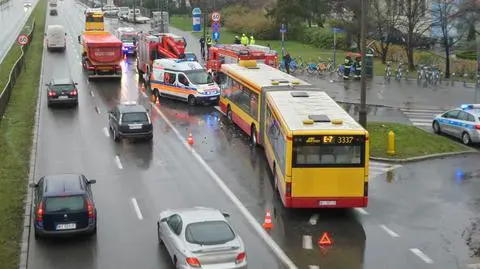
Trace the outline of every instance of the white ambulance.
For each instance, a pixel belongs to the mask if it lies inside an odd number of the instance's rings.
[[[189,105],[202,104],[217,104],[220,96],[220,91],[219,86],[215,83],[211,74],[201,65],[195,61],[190,61],[182,59],[175,59],[165,58],[163,59],[158,59],[153,62],[153,69],[149,77],[149,84],[153,98],[157,98],[164,96],[188,102]]]

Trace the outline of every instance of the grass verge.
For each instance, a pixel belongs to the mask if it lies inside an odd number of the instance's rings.
[[[368,123],[367,128],[370,134],[370,154],[372,157],[393,158],[409,158],[433,154],[453,152],[459,152],[469,150],[469,148],[453,141],[448,138],[423,131],[413,126],[409,125],[395,123],[391,123],[371,122],[373,123]],[[388,135],[389,131],[393,131],[395,134],[396,154],[392,156],[387,154],[388,140]]]
[[[26,56],[26,69],[19,78],[12,92],[11,99],[4,118],[0,122],[0,230],[0,264],[2,269],[18,269],[20,245],[22,236],[25,192],[29,170],[29,160],[32,143],[32,130],[34,122],[39,81],[41,69],[46,9],[46,0],[40,0],[29,18],[29,25],[35,17],[36,24],[34,36]]]
[[[286,40],[285,43],[285,47],[293,57],[301,56],[306,63],[313,62],[317,62],[319,57],[326,61],[329,57],[333,59],[333,51],[331,50],[318,48],[314,46],[295,41]],[[192,19],[188,16],[172,16],[170,19],[170,24],[176,28],[185,31],[192,31]],[[224,28],[221,28],[220,43],[233,43],[235,34]],[[279,52],[281,51],[281,44],[280,40],[256,40],[256,44],[261,45],[265,45],[269,44],[275,50]],[[377,57],[374,61],[374,76],[383,76],[385,71],[385,65]],[[345,51],[337,50],[335,58],[337,65],[343,63],[345,55]],[[420,58],[426,55],[433,55],[429,52],[418,51],[414,54]],[[415,72],[410,72],[409,76],[415,78]],[[202,29],[202,33],[192,33],[197,36],[203,35],[203,27]],[[394,70],[397,67],[392,65]],[[457,80],[461,80],[461,78],[456,78]],[[439,66],[443,69],[442,65]],[[390,46],[394,48],[394,45]],[[441,57],[437,58],[441,60]]]

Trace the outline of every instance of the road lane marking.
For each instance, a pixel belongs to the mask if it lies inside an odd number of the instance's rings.
[[[93,97],[94,97],[94,93],[91,89],[90,91],[90,96]]]
[[[399,234],[395,233],[394,231],[390,229],[386,226],[384,225],[380,225],[381,228],[391,236],[397,238],[395,237],[399,237]]]
[[[309,222],[311,225],[316,225],[319,217],[319,214],[314,214],[310,217]]]
[[[411,248],[410,251],[425,262],[425,263],[432,264],[433,262],[434,261],[430,258],[424,253],[419,249],[417,248]]]
[[[141,212],[140,208],[137,202],[136,198],[131,198],[132,204],[136,214],[139,220],[143,220],[143,216]]]
[[[310,265],[309,264],[308,269],[319,269],[321,268],[317,265]]]
[[[115,160],[117,165],[119,169],[123,169],[123,166],[118,155],[116,155]]]
[[[239,199],[228,187],[225,183],[216,173],[196,151],[189,145],[184,137],[180,133],[177,129],[165,115],[161,111],[156,105],[150,102],[159,115],[176,135],[183,145],[204,168],[225,194],[239,210],[243,214],[247,221],[251,224],[254,229],[277,256],[289,269],[299,269],[279,246],[270,236],[242,203]]]
[[[361,208],[354,208],[356,211],[363,215],[369,215],[369,214],[365,209]]]
[[[97,114],[101,114],[100,109],[96,106],[95,105],[95,109],[97,113]]]
[[[110,136],[109,131],[107,127],[104,127],[103,130],[104,135],[107,137],[109,137]]]
[[[303,249],[307,249],[309,250],[313,248],[312,241],[312,236],[308,235],[303,235],[303,238],[302,243]]]

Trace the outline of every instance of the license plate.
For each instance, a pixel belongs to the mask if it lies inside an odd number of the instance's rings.
[[[59,99],[68,99],[68,96],[59,96]]]
[[[107,69],[104,69],[100,70],[100,72],[109,72],[111,71]]]
[[[318,204],[320,206],[334,206],[336,205],[336,201],[319,201]]]
[[[56,226],[56,230],[67,230],[76,229],[76,223],[69,223],[67,224],[59,224]]]
[[[218,98],[216,97],[211,97],[210,100],[216,100]]]
[[[141,129],[142,128],[142,124],[129,124],[129,129],[133,130],[137,129]]]

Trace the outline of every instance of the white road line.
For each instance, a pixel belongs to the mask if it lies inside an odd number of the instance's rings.
[[[420,118],[409,118],[410,121],[415,122],[422,122],[429,123],[431,124],[433,120],[432,119]]]
[[[395,233],[394,231],[388,228],[388,227],[384,225],[380,225],[380,229],[381,228],[391,236],[397,238],[395,237],[399,237],[399,234]]]
[[[417,248],[411,248],[410,251],[421,259],[426,263],[431,264],[433,263],[433,260],[430,258],[424,253],[419,249]]]
[[[93,97],[94,97],[94,93],[91,89],[90,91],[90,96]]]
[[[238,198],[228,187],[225,183],[206,162],[186,141],[186,140],[180,133],[167,117],[160,111],[160,109],[150,102],[153,107],[176,135],[178,139],[182,142],[184,146],[203,167],[216,183],[225,194],[240,211],[258,234],[284,264],[290,269],[299,269],[293,262],[263,228],[254,217],[242,203]]]
[[[317,223],[318,217],[319,219],[319,214],[314,214],[310,217],[309,222],[311,225],[316,225]]]
[[[321,268],[317,265],[310,265],[309,264],[308,269],[319,269]]]
[[[312,236],[308,235],[303,235],[303,238],[302,243],[303,249],[307,249],[309,250],[313,248],[312,240]]]
[[[116,163],[119,169],[123,169],[123,166],[118,155],[116,155],[115,158]]]
[[[132,204],[136,214],[138,218],[138,219],[143,220],[143,216],[140,209],[136,199],[135,198],[131,198]]]
[[[97,114],[101,114],[100,109],[96,106],[95,105],[95,109],[97,113]]]
[[[436,114],[440,114],[442,112],[435,113],[419,112],[405,112],[404,110],[403,114],[408,115],[415,115],[422,116],[426,117],[429,116],[433,118]]]
[[[109,131],[107,127],[104,127],[103,130],[104,135],[107,137],[109,137],[110,136]]]
[[[424,110],[420,109],[399,109],[403,112],[415,112],[432,113],[441,113],[440,111],[436,110],[428,110],[422,109]]]
[[[411,123],[415,126],[431,126],[432,124],[433,123],[418,122],[413,122]]]
[[[365,209],[361,208],[354,208],[356,211],[363,215],[369,215],[369,214]]]

